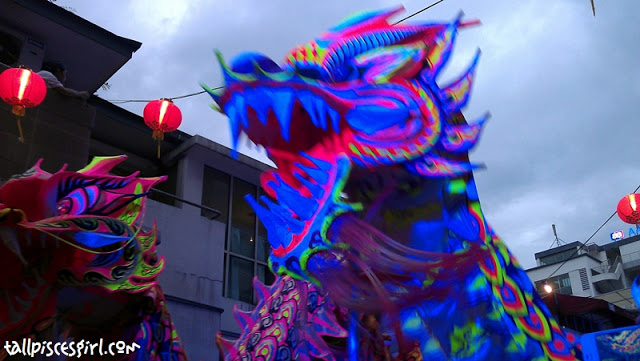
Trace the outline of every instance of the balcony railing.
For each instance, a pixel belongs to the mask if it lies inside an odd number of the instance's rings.
[[[598,274],[615,273],[616,269],[616,268],[622,261],[620,256],[618,256],[612,261],[607,260],[607,261],[602,262],[600,266],[599,266],[592,268],[593,273],[591,274]]]
[[[220,216],[221,212],[215,209],[199,204],[195,203],[179,197],[170,193],[153,188],[150,188],[152,192],[168,197],[176,201],[181,202],[200,209],[206,211],[207,217],[208,219],[213,220]]]
[[[555,293],[566,295],[572,295],[572,287],[570,286],[564,286],[566,287],[561,287],[554,290]]]

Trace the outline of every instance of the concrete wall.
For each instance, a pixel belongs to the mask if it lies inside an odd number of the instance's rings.
[[[625,255],[638,254],[638,258],[640,258],[640,254],[637,253],[640,252],[640,241],[639,241],[631,243],[627,244],[626,244],[619,247],[621,256],[624,257]]]
[[[219,358],[219,352],[215,343],[216,334],[220,326],[220,313],[214,310],[203,307],[199,305],[194,305],[180,301],[175,301],[170,298],[167,301],[168,309],[179,336],[183,343],[189,360],[200,361],[217,361]]]
[[[596,292],[591,282],[591,272],[587,267],[586,272],[589,282],[589,289],[583,290],[581,277],[579,270],[576,270],[569,272],[570,282],[571,282],[572,294],[575,296],[586,297],[590,297],[595,296]]]
[[[588,257],[585,256],[572,259],[563,264],[558,270],[559,264],[554,264],[532,269],[526,271],[529,277],[534,283],[537,281],[546,280],[552,273],[554,277],[563,274],[569,274],[572,292],[574,296],[592,297],[597,294],[592,283],[591,272],[591,268],[598,266],[600,263]],[[585,268],[589,282],[589,290],[583,290],[579,271],[581,268]]]
[[[157,253],[165,259],[165,268],[158,279],[167,297],[169,311],[187,351],[188,358],[194,360],[217,360],[218,351],[215,342],[215,335],[220,329],[220,319],[222,311],[218,306],[221,296],[223,272],[220,260],[223,244],[224,224],[200,216],[199,209],[186,205],[180,208],[149,200],[144,223],[150,227],[155,219],[160,235],[160,243]],[[198,214],[193,214],[196,209]]]

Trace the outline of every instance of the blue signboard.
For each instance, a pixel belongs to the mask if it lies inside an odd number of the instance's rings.
[[[616,241],[624,238],[624,232],[621,230],[614,232],[610,234],[610,237],[612,241]]]

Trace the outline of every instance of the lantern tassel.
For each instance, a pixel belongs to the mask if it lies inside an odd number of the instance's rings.
[[[24,143],[24,139],[23,132],[21,125],[21,118],[18,116],[16,117],[17,121],[17,125],[19,132],[19,139],[21,143]]]
[[[13,105],[12,108],[12,113],[17,116],[20,117],[25,116],[26,112],[26,108],[24,106],[20,105]]]
[[[164,138],[164,134],[161,130],[155,129],[153,132],[152,136],[155,141],[156,139],[158,143],[157,150],[157,158],[160,159],[161,153],[161,143]]]
[[[160,140],[160,141],[164,139],[164,133],[160,130],[156,130],[158,129],[154,130],[152,136],[154,140]]]
[[[12,108],[12,112],[15,116],[16,114],[18,128],[20,137],[19,139],[21,143],[24,143],[23,130],[22,132],[21,123],[21,117],[25,116],[26,110],[24,106],[20,105],[13,105]]]

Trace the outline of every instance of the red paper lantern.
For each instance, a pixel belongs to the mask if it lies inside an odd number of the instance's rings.
[[[622,198],[619,202],[617,208],[617,213],[621,220],[626,223],[633,224],[640,224],[640,194],[632,193]]]
[[[24,142],[20,121],[21,117],[25,115],[25,109],[37,106],[44,100],[47,93],[47,88],[45,83],[41,76],[25,68],[10,68],[0,74],[0,97],[4,101],[12,106],[12,113],[17,116],[17,122],[20,135],[20,141]]]
[[[153,130],[153,139],[158,141],[158,158],[160,158],[160,144],[164,137],[164,133],[176,131],[180,125],[182,120],[182,115],[180,109],[169,99],[153,100],[146,105],[143,111],[143,117],[146,125]]]

